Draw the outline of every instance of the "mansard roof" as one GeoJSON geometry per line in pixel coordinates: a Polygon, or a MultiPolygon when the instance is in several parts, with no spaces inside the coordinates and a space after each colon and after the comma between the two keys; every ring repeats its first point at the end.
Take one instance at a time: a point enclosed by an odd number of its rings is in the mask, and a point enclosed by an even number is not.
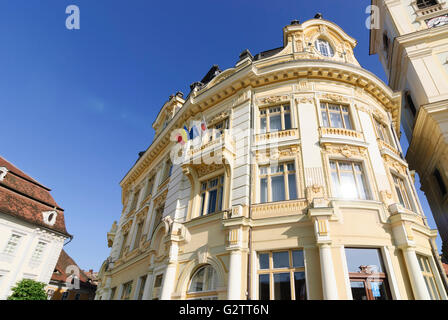
{"type": "Polygon", "coordinates": [[[70,236],[66,229],[64,215],[64,211],[54,200],[50,193],[51,189],[47,188],[2,157],[0,155],[0,168],[6,168],[7,173],[0,182],[0,213],[9,215],[39,226],[56,231],[66,236],[70,236]],[[55,222],[51,225],[45,222],[45,217],[44,212],[51,212],[53,211],[57,213],[55,222]]]}

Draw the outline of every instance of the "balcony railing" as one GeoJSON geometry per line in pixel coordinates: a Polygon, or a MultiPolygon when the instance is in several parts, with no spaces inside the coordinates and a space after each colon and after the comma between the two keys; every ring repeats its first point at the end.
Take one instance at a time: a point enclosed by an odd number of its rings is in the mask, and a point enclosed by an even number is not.
{"type": "Polygon", "coordinates": [[[346,136],[359,139],[363,139],[363,134],[360,132],[353,130],[342,128],[324,127],[320,127],[320,133],[321,137],[325,135],[339,135],[346,136]]]}
{"type": "Polygon", "coordinates": [[[290,129],[288,130],[284,130],[259,134],[255,137],[257,142],[264,141],[272,139],[293,138],[298,137],[297,133],[297,129],[290,129]]]}
{"type": "Polygon", "coordinates": [[[382,140],[378,138],[377,140],[379,145],[380,149],[386,149],[392,151],[395,155],[400,156],[400,152],[395,148],[389,144],[382,140]]]}
{"type": "Polygon", "coordinates": [[[286,216],[303,214],[305,209],[307,208],[308,203],[306,199],[301,199],[297,200],[292,200],[286,201],[272,202],[257,204],[252,205],[252,219],[260,219],[265,218],[286,216]]]}

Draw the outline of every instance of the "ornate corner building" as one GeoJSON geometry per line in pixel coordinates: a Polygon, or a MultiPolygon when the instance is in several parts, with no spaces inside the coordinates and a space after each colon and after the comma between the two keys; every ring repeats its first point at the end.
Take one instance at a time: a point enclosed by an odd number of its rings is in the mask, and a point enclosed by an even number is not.
{"type": "Polygon", "coordinates": [[[222,71],[214,65],[202,80],[191,85],[191,91],[186,98],[179,92],[165,103],[153,125],[156,132],[153,142],[121,181],[123,209],[119,222],[114,224],[106,237],[112,251],[100,270],[96,299],[360,299],[447,299],[446,282],[434,243],[438,231],[429,228],[419,202],[408,166],[402,156],[397,133],[400,127],[401,94],[393,91],[373,74],[361,68],[352,52],[357,42],[335,24],[318,16],[305,22],[294,21],[283,29],[284,46],[254,55],[245,49],[235,67],[222,71]],[[184,157],[177,157],[180,150],[172,132],[204,117],[209,129],[198,146],[186,144],[184,157]]]}
{"type": "Polygon", "coordinates": [[[445,262],[448,263],[448,4],[446,0],[373,0],[372,4],[379,9],[373,11],[374,28],[370,33],[370,53],[378,55],[388,78],[390,87],[403,92],[403,107],[401,113],[402,125],[407,138],[410,143],[406,158],[411,168],[418,172],[423,190],[426,195],[443,242],[442,250],[445,262]]]}

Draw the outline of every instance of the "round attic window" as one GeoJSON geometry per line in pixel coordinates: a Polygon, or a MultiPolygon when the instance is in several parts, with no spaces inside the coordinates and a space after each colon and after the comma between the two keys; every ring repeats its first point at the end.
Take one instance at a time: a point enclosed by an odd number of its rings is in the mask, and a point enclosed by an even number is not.
{"type": "Polygon", "coordinates": [[[328,41],[321,39],[319,39],[315,41],[315,47],[317,51],[319,51],[320,54],[327,57],[333,57],[334,55],[334,51],[332,47],[328,41]]]}
{"type": "Polygon", "coordinates": [[[49,224],[47,225],[53,226],[55,224],[57,216],[57,212],[55,211],[47,211],[42,213],[43,215],[43,219],[44,223],[49,224]]]}

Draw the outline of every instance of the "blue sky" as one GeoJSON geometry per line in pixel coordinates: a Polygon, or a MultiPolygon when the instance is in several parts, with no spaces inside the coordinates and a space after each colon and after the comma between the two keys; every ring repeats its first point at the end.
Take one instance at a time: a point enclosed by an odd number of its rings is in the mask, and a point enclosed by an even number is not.
{"type": "MultiPolygon", "coordinates": [[[[241,51],[248,48],[254,55],[261,51],[282,46],[282,28],[296,18],[302,21],[312,18],[318,12],[338,24],[350,35],[358,40],[356,55],[361,65],[384,80],[385,76],[377,57],[368,55],[369,33],[365,26],[366,15],[365,10],[370,0],[258,1],[238,0],[206,1],[86,0],[8,0],[0,3],[0,32],[2,43],[0,54],[0,154],[39,181],[53,189],[52,195],[65,211],[67,229],[75,238],[65,248],[81,268],[98,270],[102,262],[109,255],[105,236],[114,220],[119,219],[122,208],[119,182],[137,159],[139,151],[145,150],[151,143],[153,136],[152,124],[160,108],[170,95],[180,90],[188,95],[190,84],[201,79],[213,64],[218,64],[223,70],[235,64],[241,51]],[[78,5],[81,13],[81,30],[68,30],[65,26],[65,8],[71,4],[78,5]]],[[[435,226],[426,201],[420,191],[420,196],[431,227],[435,226]]]]}

